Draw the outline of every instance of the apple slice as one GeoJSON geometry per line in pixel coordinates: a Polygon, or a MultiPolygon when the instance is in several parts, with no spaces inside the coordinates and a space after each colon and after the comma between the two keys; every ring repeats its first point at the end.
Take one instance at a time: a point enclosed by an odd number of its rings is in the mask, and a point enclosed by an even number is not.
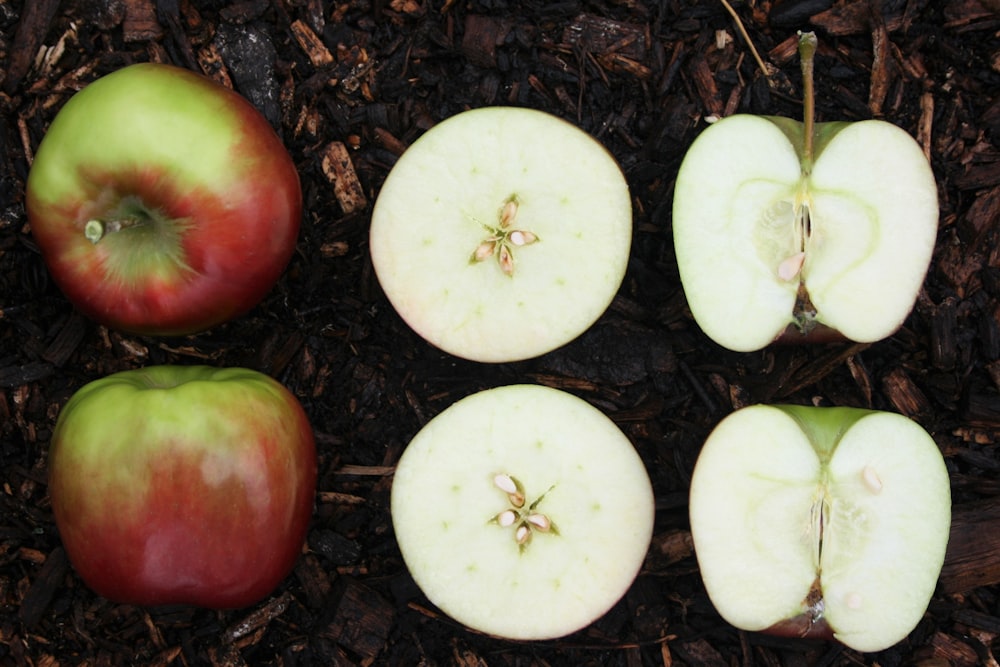
{"type": "Polygon", "coordinates": [[[524,640],[557,638],[581,629],[608,611],[630,587],[645,557],[652,534],[654,505],[650,482],[642,462],[626,436],[604,414],[581,399],[559,390],[533,385],[513,385],[483,391],[460,400],[433,419],[411,441],[397,465],[391,495],[391,511],[397,542],[412,577],[431,602],[465,626],[499,637],[524,640]]]}
{"type": "Polygon", "coordinates": [[[747,630],[806,636],[832,636],[853,649],[869,652],[884,649],[903,639],[914,628],[927,608],[942,566],[949,535],[951,506],[949,475],[935,441],[918,424],[898,414],[859,409],[759,405],[742,409],[724,418],[707,439],[695,467],[690,490],[690,521],[696,554],[706,590],[720,614],[732,625],[747,630]]]}
{"type": "Polygon", "coordinates": [[[874,342],[895,333],[910,312],[928,269],[937,234],[938,208],[935,176],[915,139],[893,124],[877,120],[813,124],[811,70],[815,36],[803,35],[803,66],[806,83],[805,123],[784,118],[735,115],[715,123],[696,138],[683,161],[676,180],[673,210],[673,235],[681,280],[692,314],[704,333],[721,345],[736,351],[755,351],[781,337],[791,325],[808,334],[819,324],[857,342],[874,342]]]}
{"type": "Polygon", "coordinates": [[[428,130],[400,157],[381,189],[372,214],[369,248],[378,280],[396,311],[424,339],[452,355],[483,362],[515,361],[540,355],[575,339],[605,311],[623,280],[631,242],[631,207],[628,186],[616,161],[600,143],[578,128],[554,116],[529,109],[490,107],[459,113],[428,130]]]}

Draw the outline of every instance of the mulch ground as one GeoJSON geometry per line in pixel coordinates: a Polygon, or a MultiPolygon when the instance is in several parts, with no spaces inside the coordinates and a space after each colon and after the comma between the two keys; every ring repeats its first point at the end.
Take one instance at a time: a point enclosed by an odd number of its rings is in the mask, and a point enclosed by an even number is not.
{"type": "Polygon", "coordinates": [[[713,0],[343,0],[72,0],[0,1],[0,510],[0,665],[718,665],[994,665],[1000,642],[1000,266],[1000,8],[986,0],[763,0],[735,3],[750,38],[785,81],[779,88],[767,84],[724,6],[713,0]],[[285,275],[262,303],[246,316],[201,335],[174,339],[143,338],[110,331],[79,317],[50,281],[24,213],[24,184],[33,153],[60,105],[85,84],[128,63],[148,60],[170,62],[209,73],[253,100],[279,130],[301,172],[306,208],[298,249],[285,275]],[[321,460],[317,502],[306,548],[295,570],[271,597],[250,609],[219,612],[188,608],[145,609],[115,604],[88,592],[67,561],[54,526],[46,492],[46,450],[58,409],[84,383],[115,371],[159,363],[242,365],[270,373],[299,395],[315,427],[321,460]],[[702,335],[686,308],[671,244],[672,187],[678,163],[709,117],[741,112],[801,117],[801,84],[794,42],[799,28],[818,32],[817,109],[819,120],[885,118],[913,133],[930,157],[940,188],[939,246],[914,311],[898,334],[873,345],[774,346],[749,355],[723,351],[702,335]],[[871,407],[903,413],[919,421],[939,443],[951,473],[955,510],[952,544],[937,592],[922,622],[904,642],[877,655],[863,655],[832,643],[784,640],[736,631],[717,616],[701,585],[687,524],[687,486],[700,445],[714,424],[740,405],[774,401],[871,407]],[[453,358],[423,343],[393,312],[374,278],[366,247],[369,214],[382,182],[403,149],[435,123],[467,108],[503,104],[539,108],[569,120],[601,141],[621,163],[634,197],[634,242],[628,273],[614,304],[591,331],[561,350],[526,362],[486,366],[453,358]],[[468,631],[434,610],[409,578],[394,541],[388,507],[393,464],[421,425],[459,398],[478,390],[516,382],[536,382],[572,391],[603,410],[629,435],[646,463],[657,498],[655,537],[642,572],[624,599],[602,619],[570,637],[536,644],[501,641],[468,631]]]}

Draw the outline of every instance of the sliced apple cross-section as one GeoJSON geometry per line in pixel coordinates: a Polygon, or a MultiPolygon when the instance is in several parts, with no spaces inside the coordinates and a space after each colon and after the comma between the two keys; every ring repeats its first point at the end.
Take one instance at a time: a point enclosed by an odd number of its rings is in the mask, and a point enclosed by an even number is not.
{"type": "Polygon", "coordinates": [[[793,323],[804,329],[818,322],[857,342],[873,342],[892,334],[909,314],[928,268],[937,233],[938,207],[935,181],[926,158],[910,135],[884,120],[817,125],[816,157],[809,170],[801,161],[802,124],[788,119],[738,115],[717,122],[698,137],[684,159],[676,181],[673,217],[674,240],[682,283],[693,315],[706,334],[721,345],[740,352],[760,349],[775,340],[793,323]]]}
{"type": "Polygon", "coordinates": [[[382,187],[373,210],[370,234],[370,252],[378,280],[396,311],[424,340],[456,356],[484,362],[516,361],[544,354],[576,338],[606,310],[624,278],[631,241],[631,205],[627,183],[616,161],[599,142],[572,124],[540,111],[505,107],[487,107],[457,114],[428,130],[399,158],[382,187]]]}
{"type": "Polygon", "coordinates": [[[483,391],[458,401],[431,420],[409,443],[396,468],[391,495],[391,514],[397,542],[410,573],[429,600],[455,620],[481,632],[512,639],[550,639],[576,632],[607,612],[629,588],[645,558],[653,529],[654,505],[652,490],[644,465],[627,437],[601,412],[579,398],[559,390],[533,385],[513,385],[483,391]]]}
{"type": "Polygon", "coordinates": [[[760,405],[741,409],[722,420],[705,443],[694,470],[690,495],[690,522],[696,553],[706,590],[720,614],[733,625],[746,630],[805,636],[831,636],[860,651],[878,651],[899,642],[914,628],[927,608],[941,569],[949,535],[951,506],[949,477],[937,444],[918,424],[898,414],[858,409],[760,405]]]}

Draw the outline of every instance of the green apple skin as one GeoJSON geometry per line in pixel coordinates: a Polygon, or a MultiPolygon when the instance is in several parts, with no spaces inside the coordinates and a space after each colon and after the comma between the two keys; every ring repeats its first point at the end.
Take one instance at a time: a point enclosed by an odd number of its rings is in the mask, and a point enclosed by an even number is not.
{"type": "Polygon", "coordinates": [[[730,624],[746,630],[815,637],[831,636],[858,651],[880,651],[905,638],[925,612],[942,567],[950,529],[950,479],[935,441],[916,423],[898,414],[853,408],[756,405],[739,410],[722,420],[706,441],[692,475],[690,503],[691,531],[703,580],[715,607],[730,624]]]}
{"type": "Polygon", "coordinates": [[[396,467],[391,496],[391,512],[397,543],[413,579],[432,603],[466,627],[494,636],[518,640],[554,639],[579,630],[606,613],[626,592],[642,566],[653,531],[654,497],[645,466],[626,435],[603,413],[585,401],[561,390],[535,385],[510,385],[482,391],[457,401],[427,423],[409,443],[396,467]],[[534,534],[524,546],[517,543],[515,525],[501,526],[495,517],[512,506],[493,480],[498,473],[508,474],[523,483],[526,504],[551,519],[553,530],[534,534]]]}
{"type": "Polygon", "coordinates": [[[922,150],[909,134],[885,120],[819,123],[814,128],[813,160],[804,156],[804,124],[791,119],[740,114],[718,121],[699,135],[686,155],[676,179],[673,215],[673,233],[681,280],[694,318],[705,333],[722,346],[737,351],[756,351],[778,339],[808,341],[836,338],[872,343],[896,332],[911,311],[929,265],[937,234],[938,209],[936,181],[922,150]],[[792,278],[781,278],[778,267],[802,250],[805,262],[792,278]],[[802,209],[809,211],[810,229],[806,236],[796,230],[802,209]],[[804,291],[815,313],[805,317],[797,311],[804,291]],[[791,334],[791,326],[807,334],[791,334]]]}
{"type": "Polygon", "coordinates": [[[236,608],[251,605],[272,592],[292,568],[301,551],[316,495],[317,460],[312,429],[298,400],[282,384],[256,371],[238,368],[158,366],[114,374],[89,383],[74,394],[58,416],[49,454],[49,489],[56,525],[73,566],[87,585],[98,594],[118,602],[143,605],[185,604],[209,608],[236,608]]]}
{"type": "Polygon", "coordinates": [[[293,253],[301,219],[302,199],[297,171],[285,147],[264,117],[244,97],[194,72],[163,64],[143,63],[126,67],[93,81],[62,107],[38,148],[27,180],[26,205],[31,229],[56,284],[77,309],[98,322],[123,331],[152,335],[180,335],[204,330],[251,310],[274,285],[293,253]],[[142,222],[107,234],[96,243],[86,237],[87,223],[93,220],[142,222]]]}

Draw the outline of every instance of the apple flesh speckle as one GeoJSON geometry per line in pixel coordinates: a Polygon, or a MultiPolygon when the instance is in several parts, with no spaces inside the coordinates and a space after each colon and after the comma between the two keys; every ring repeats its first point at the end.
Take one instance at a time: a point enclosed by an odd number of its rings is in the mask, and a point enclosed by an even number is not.
{"type": "Polygon", "coordinates": [[[760,405],[739,410],[721,421],[706,441],[692,476],[690,503],[691,530],[700,569],[708,593],[722,617],[740,629],[806,636],[831,636],[859,651],[878,651],[901,641],[917,624],[930,601],[944,558],[950,527],[950,484],[946,467],[935,442],[918,424],[900,415],[859,409],[760,405]]]}
{"type": "Polygon", "coordinates": [[[373,210],[370,234],[371,256],[378,280],[396,311],[425,340],[451,354],[476,361],[501,362],[532,358],[563,345],[582,333],[605,311],[623,280],[631,242],[631,203],[627,184],[617,162],[600,143],[578,128],[554,116],[530,109],[491,107],[459,113],[428,130],[399,159],[383,185],[373,210]]]}
{"type": "Polygon", "coordinates": [[[584,401],[562,391],[534,385],[514,385],[479,392],[453,404],[427,424],[411,441],[397,465],[391,495],[391,512],[397,542],[412,577],[430,601],[465,626],[496,636],[522,640],[558,638],[583,628],[609,610],[629,588],[644,559],[652,535],[654,504],[651,486],[642,461],[624,434],[602,413],[584,401]]]}

